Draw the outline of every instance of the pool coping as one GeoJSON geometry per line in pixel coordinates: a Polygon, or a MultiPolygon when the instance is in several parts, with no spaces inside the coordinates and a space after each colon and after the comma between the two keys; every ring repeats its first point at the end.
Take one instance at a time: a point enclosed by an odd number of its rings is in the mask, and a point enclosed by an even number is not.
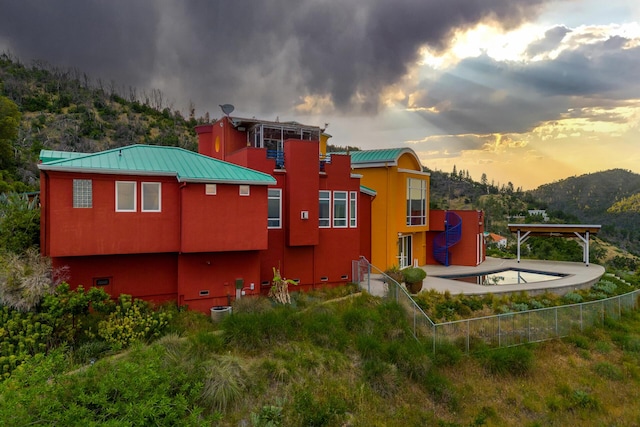
{"type": "Polygon", "coordinates": [[[510,294],[524,292],[534,295],[550,292],[560,295],[576,290],[587,288],[598,282],[605,272],[604,267],[594,264],[586,265],[580,262],[570,262],[521,259],[519,263],[516,259],[504,259],[487,257],[485,261],[477,266],[458,266],[426,265],[421,267],[427,272],[427,277],[423,283],[423,291],[432,289],[441,292],[449,291],[452,295],[463,294],[473,295],[496,294],[510,294]],[[562,274],[566,274],[566,276],[551,280],[526,284],[498,285],[481,285],[456,281],[441,276],[478,275],[505,269],[516,269],[562,274]]]}

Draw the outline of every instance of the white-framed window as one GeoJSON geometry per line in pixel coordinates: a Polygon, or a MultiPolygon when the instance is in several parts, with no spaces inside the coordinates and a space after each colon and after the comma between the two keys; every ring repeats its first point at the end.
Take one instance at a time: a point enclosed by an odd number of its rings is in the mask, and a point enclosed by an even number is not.
{"type": "Polygon", "coordinates": [[[250,194],[250,186],[248,185],[239,185],[239,195],[242,196],[249,196],[250,194]]]}
{"type": "Polygon", "coordinates": [[[333,227],[338,228],[347,227],[347,191],[334,191],[333,196],[333,227]]]}
{"type": "Polygon", "coordinates": [[[282,228],[282,189],[268,189],[268,228],[272,228],[277,229],[282,228]]]}
{"type": "Polygon", "coordinates": [[[358,193],[356,192],[350,192],[349,215],[349,226],[353,228],[357,227],[357,201],[358,193]]]}
{"type": "Polygon", "coordinates": [[[406,199],[407,201],[406,224],[410,226],[421,225],[426,225],[426,181],[421,179],[411,178],[407,178],[407,194],[406,199]]]}
{"type": "Polygon", "coordinates": [[[208,195],[216,195],[217,193],[217,185],[215,184],[205,184],[205,194],[208,195]]]}
{"type": "Polygon", "coordinates": [[[161,183],[155,182],[144,182],[141,184],[142,192],[142,212],[161,212],[161,183]]]}
{"type": "Polygon", "coordinates": [[[116,211],[121,212],[135,212],[137,207],[136,204],[136,182],[126,181],[116,181],[116,195],[115,193],[116,201],[116,211]]]}
{"type": "Polygon", "coordinates": [[[319,227],[326,228],[331,226],[331,191],[321,190],[319,193],[319,227]]]}
{"type": "Polygon", "coordinates": [[[73,208],[92,208],[92,180],[84,179],[73,179],[73,208]]]}

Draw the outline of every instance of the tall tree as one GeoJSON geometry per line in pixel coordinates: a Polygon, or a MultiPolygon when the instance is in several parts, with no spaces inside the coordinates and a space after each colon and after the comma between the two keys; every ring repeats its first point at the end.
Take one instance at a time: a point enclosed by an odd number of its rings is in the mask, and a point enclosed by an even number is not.
{"type": "Polygon", "coordinates": [[[17,105],[7,97],[0,96],[0,169],[6,169],[12,166],[14,162],[14,154],[13,152],[12,143],[17,136],[21,115],[17,105]]]}

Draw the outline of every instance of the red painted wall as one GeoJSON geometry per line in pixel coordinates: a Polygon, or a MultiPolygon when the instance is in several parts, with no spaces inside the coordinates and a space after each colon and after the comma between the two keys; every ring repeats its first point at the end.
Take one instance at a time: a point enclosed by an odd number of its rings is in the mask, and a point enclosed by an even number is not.
{"type": "MultiPolygon", "coordinates": [[[[481,248],[478,247],[478,235],[482,235],[484,231],[484,220],[482,211],[470,210],[452,210],[462,218],[462,234],[460,242],[450,248],[450,264],[455,265],[470,266],[474,266],[478,265],[478,258],[481,262],[485,260],[486,249],[484,243],[484,239],[481,239],[481,248]]],[[[441,210],[430,210],[430,225],[431,231],[427,232],[427,264],[439,264],[433,257],[433,240],[438,234],[444,230],[444,225],[445,211],[441,210]]]]}
{"type": "Polygon", "coordinates": [[[292,246],[298,246],[317,245],[319,241],[318,219],[319,215],[319,143],[315,141],[287,140],[284,145],[286,176],[287,184],[284,204],[288,219],[287,228],[287,245],[292,246]],[[303,212],[307,212],[307,220],[301,217],[303,212]]]}
{"type": "Polygon", "coordinates": [[[228,117],[223,117],[214,123],[197,126],[195,129],[198,134],[198,153],[226,161],[229,154],[241,148],[247,147],[247,139],[246,132],[236,130],[231,124],[228,117]]]}
{"type": "Polygon", "coordinates": [[[67,281],[74,289],[81,284],[85,289],[94,285],[94,280],[98,278],[109,278],[109,285],[104,287],[105,291],[114,296],[124,293],[135,297],[158,302],[177,299],[177,254],[172,252],[167,254],[148,254],[66,257],[52,258],[54,270],[63,267],[68,268],[68,277],[67,281]]]}
{"type": "Polygon", "coordinates": [[[268,243],[267,236],[267,187],[263,185],[250,186],[250,196],[239,196],[239,185],[233,184],[217,184],[217,195],[205,195],[205,184],[197,184],[188,184],[181,189],[182,193],[183,216],[181,220],[182,226],[182,252],[205,252],[255,250],[266,249],[268,243]]]}
{"type": "Polygon", "coordinates": [[[105,175],[50,172],[40,173],[45,182],[45,194],[43,200],[43,210],[47,223],[43,228],[44,242],[44,254],[50,256],[70,256],[166,252],[177,252],[179,248],[179,215],[178,184],[174,177],[139,177],[123,175],[105,175]],[[115,182],[119,181],[137,181],[137,212],[115,212],[115,182]],[[141,182],[161,182],[161,212],[141,212],[141,182]],[[73,178],[92,180],[93,197],[92,208],[73,208],[73,178]]]}
{"type": "Polygon", "coordinates": [[[178,260],[178,300],[180,305],[187,304],[189,308],[207,312],[214,306],[227,305],[236,299],[236,279],[243,279],[246,296],[260,294],[259,272],[260,266],[260,255],[258,251],[239,252],[181,254],[178,260]],[[254,290],[249,289],[252,282],[254,286],[254,290]]]}

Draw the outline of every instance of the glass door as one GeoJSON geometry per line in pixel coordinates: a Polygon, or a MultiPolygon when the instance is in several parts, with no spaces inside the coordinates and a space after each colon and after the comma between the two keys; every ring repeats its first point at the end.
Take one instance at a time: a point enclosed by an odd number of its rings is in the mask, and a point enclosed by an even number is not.
{"type": "Polygon", "coordinates": [[[400,235],[398,241],[398,263],[400,269],[411,266],[412,264],[412,235],[400,235]]]}

